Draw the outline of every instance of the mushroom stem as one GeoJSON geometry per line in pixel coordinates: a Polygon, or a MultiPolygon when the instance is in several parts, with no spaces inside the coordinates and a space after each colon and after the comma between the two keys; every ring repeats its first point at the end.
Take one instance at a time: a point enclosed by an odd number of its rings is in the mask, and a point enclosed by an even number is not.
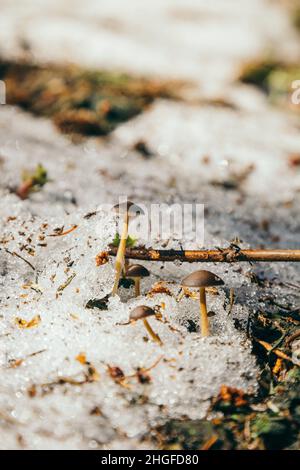
{"type": "Polygon", "coordinates": [[[124,254],[124,262],[123,271],[123,275],[124,279],[126,276],[126,272],[129,266],[129,260],[127,257],[126,259],[124,254]]]}
{"type": "Polygon", "coordinates": [[[201,327],[201,333],[202,337],[210,336],[209,335],[209,325],[207,313],[206,294],[206,292],[205,287],[200,287],[200,307],[201,327]]]}
{"type": "Polygon", "coordinates": [[[155,333],[147,320],[148,319],[143,319],[143,322],[146,329],[148,333],[155,342],[161,345],[163,344],[159,336],[155,333]]]}
{"type": "Polygon", "coordinates": [[[126,245],[128,234],[128,228],[129,218],[128,213],[125,213],[124,218],[123,229],[120,241],[117,252],[115,266],[115,279],[113,288],[112,292],[112,296],[116,294],[118,290],[119,282],[121,275],[125,257],[126,245]]]}
{"type": "Polygon", "coordinates": [[[142,278],[136,277],[134,278],[135,286],[135,297],[139,297],[140,295],[140,279],[142,278]]]}

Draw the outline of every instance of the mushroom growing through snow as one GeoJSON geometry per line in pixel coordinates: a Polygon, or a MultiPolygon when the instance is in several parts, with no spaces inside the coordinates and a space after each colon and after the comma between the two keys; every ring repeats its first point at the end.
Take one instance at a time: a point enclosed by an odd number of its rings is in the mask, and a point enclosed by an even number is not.
{"type": "Polygon", "coordinates": [[[136,216],[144,213],[144,211],[138,206],[132,202],[128,201],[127,202],[121,203],[114,206],[113,209],[119,216],[123,216],[123,227],[119,245],[116,257],[115,268],[115,279],[113,288],[112,295],[116,295],[118,288],[125,257],[126,244],[128,236],[128,227],[130,218],[132,218],[136,216]]]}
{"type": "Polygon", "coordinates": [[[150,274],[148,270],[143,266],[138,264],[134,264],[134,265],[129,266],[126,272],[126,277],[130,279],[133,279],[135,284],[135,297],[141,296],[140,295],[140,282],[141,278],[148,277],[150,274]]]}
{"type": "Polygon", "coordinates": [[[143,320],[144,325],[148,333],[154,341],[161,345],[162,345],[162,342],[159,336],[154,332],[147,319],[147,317],[154,316],[155,316],[155,311],[151,308],[147,306],[142,305],[137,307],[131,311],[129,319],[130,319],[130,322],[134,322],[139,320],[143,320]]]}
{"type": "Polygon", "coordinates": [[[207,314],[206,295],[206,287],[212,287],[219,286],[224,284],[223,280],[213,273],[205,270],[199,270],[185,277],[181,283],[183,287],[190,287],[199,288],[200,294],[200,307],[201,329],[201,333],[203,337],[208,336],[209,334],[209,323],[207,314]]]}

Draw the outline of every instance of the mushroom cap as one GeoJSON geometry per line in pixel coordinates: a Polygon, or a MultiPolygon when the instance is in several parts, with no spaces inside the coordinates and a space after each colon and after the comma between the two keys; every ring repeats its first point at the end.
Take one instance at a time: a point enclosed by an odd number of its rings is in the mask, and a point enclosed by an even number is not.
{"type": "Polygon", "coordinates": [[[113,207],[113,211],[120,215],[125,215],[123,214],[128,213],[129,216],[134,217],[139,215],[143,215],[144,213],[143,209],[136,204],[128,200],[128,201],[117,204],[113,207]]]}
{"type": "Polygon", "coordinates": [[[131,277],[132,278],[139,277],[137,278],[147,277],[151,274],[150,273],[147,268],[146,268],[142,265],[138,264],[134,264],[130,266],[129,266],[127,270],[126,271],[126,276],[130,278],[131,277]]]}
{"type": "Polygon", "coordinates": [[[141,306],[139,306],[132,310],[130,314],[130,321],[135,321],[146,318],[146,317],[153,316],[155,315],[155,311],[150,307],[143,305],[141,306]]]}
{"type": "Polygon", "coordinates": [[[182,286],[191,287],[210,287],[224,285],[224,281],[219,277],[213,273],[210,272],[205,270],[198,270],[185,277],[181,282],[182,286]]]}

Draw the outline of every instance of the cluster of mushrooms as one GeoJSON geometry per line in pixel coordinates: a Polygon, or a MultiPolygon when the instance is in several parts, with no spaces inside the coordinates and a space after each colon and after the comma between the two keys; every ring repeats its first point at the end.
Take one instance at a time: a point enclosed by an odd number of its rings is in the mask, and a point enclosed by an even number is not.
{"type": "MultiPolygon", "coordinates": [[[[122,274],[127,278],[134,281],[135,289],[135,297],[140,297],[140,289],[141,279],[149,276],[150,272],[143,266],[139,264],[128,265],[125,259],[126,244],[128,236],[128,230],[130,219],[144,213],[143,209],[132,202],[128,202],[115,205],[112,209],[117,213],[119,217],[123,217],[123,227],[116,257],[115,268],[115,277],[112,295],[116,295],[119,286],[119,282],[122,274]]],[[[223,281],[220,277],[206,270],[197,270],[184,278],[181,283],[182,288],[195,288],[199,289],[200,303],[200,315],[201,333],[202,337],[209,336],[209,323],[207,311],[206,292],[206,288],[224,285],[223,281]]],[[[129,319],[129,323],[142,320],[146,329],[152,340],[161,345],[162,343],[161,339],[153,330],[147,318],[157,315],[154,309],[145,305],[140,305],[131,311],[129,319]]]]}

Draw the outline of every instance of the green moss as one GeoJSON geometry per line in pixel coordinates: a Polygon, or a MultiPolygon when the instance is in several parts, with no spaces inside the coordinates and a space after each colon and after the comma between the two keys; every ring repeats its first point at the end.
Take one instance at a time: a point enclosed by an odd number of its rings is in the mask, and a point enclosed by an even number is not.
{"type": "MultiPolygon", "coordinates": [[[[132,237],[129,235],[127,238],[126,243],[126,247],[130,248],[134,247],[137,241],[137,240],[132,237]]],[[[120,237],[119,233],[116,233],[114,238],[112,244],[114,247],[118,247],[120,243],[120,237]]]]}
{"type": "Polygon", "coordinates": [[[299,106],[295,106],[292,108],[292,99],[291,99],[293,91],[292,85],[294,81],[299,80],[300,74],[300,69],[299,65],[285,64],[266,59],[261,61],[248,64],[244,67],[239,77],[240,81],[247,84],[253,85],[257,87],[267,94],[270,100],[274,104],[288,107],[299,113],[299,106]]]}
{"type": "Polygon", "coordinates": [[[300,67],[282,67],[272,71],[267,78],[267,87],[271,100],[275,102],[275,103],[286,100],[286,99],[290,94],[292,89],[291,86],[294,81],[299,80],[300,74],[300,67]]]}
{"type": "Polygon", "coordinates": [[[279,347],[288,357],[292,356],[291,344],[284,340],[300,330],[300,314],[299,309],[291,310],[281,309],[274,302],[273,308],[266,312],[260,312],[252,317],[252,330],[254,350],[262,369],[260,383],[261,387],[257,396],[244,394],[242,391],[225,386],[221,388],[219,395],[212,400],[210,410],[212,416],[219,416],[213,420],[191,420],[187,419],[179,420],[169,420],[165,424],[154,430],[154,438],[158,435],[158,442],[163,449],[173,448],[177,449],[194,450],[207,446],[213,449],[234,449],[238,450],[251,449],[300,449],[300,367],[289,360],[283,360],[278,375],[274,374],[274,366],[278,358],[275,352],[279,347]],[[273,349],[269,351],[260,345],[259,341],[269,341],[273,349]],[[287,336],[282,337],[282,329],[287,336]],[[276,329],[278,334],[273,334],[276,329]]]}
{"type": "Polygon", "coordinates": [[[239,79],[241,82],[254,85],[267,92],[268,92],[268,79],[271,73],[275,70],[281,65],[276,62],[271,60],[265,60],[246,64],[241,73],[239,79]]]}
{"type": "Polygon", "coordinates": [[[36,187],[39,188],[43,187],[49,180],[47,170],[40,164],[38,164],[36,168],[32,174],[30,173],[24,172],[23,177],[23,181],[32,180],[32,185],[34,189],[36,187]]]}

